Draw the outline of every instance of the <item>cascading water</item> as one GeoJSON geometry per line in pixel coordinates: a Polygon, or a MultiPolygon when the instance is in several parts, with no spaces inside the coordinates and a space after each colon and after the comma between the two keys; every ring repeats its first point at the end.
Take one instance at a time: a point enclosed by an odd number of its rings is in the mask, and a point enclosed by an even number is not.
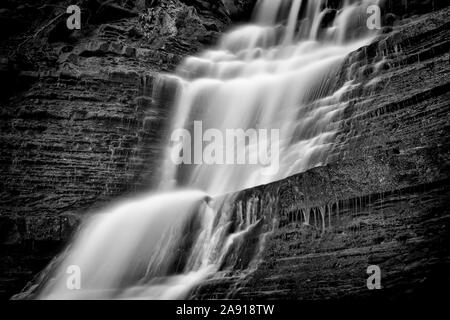
{"type": "MultiPolygon", "coordinates": [[[[186,166],[174,166],[170,154],[179,152],[180,147],[175,143],[171,145],[167,153],[163,181],[169,186],[180,184],[201,189],[212,195],[218,195],[278,180],[324,163],[335,133],[333,122],[347,106],[340,102],[340,96],[353,85],[350,81],[333,92],[333,80],[340,71],[342,62],[346,55],[366,42],[369,32],[362,17],[367,17],[366,8],[375,1],[362,3],[346,1],[339,11],[323,8],[324,1],[289,0],[258,1],[255,16],[256,24],[241,27],[225,35],[216,49],[207,51],[197,57],[189,57],[179,68],[177,75],[166,76],[166,81],[178,82],[179,88],[172,129],[185,128],[192,132],[193,122],[201,120],[203,131],[212,128],[223,133],[231,129],[280,129],[279,145],[273,147],[267,136],[258,142],[270,149],[274,147],[279,150],[280,156],[277,173],[267,174],[266,166],[221,164],[226,161],[219,161],[219,165],[201,164],[186,166]]],[[[246,152],[248,159],[259,150],[248,141],[246,152]]],[[[224,158],[227,150],[221,150],[224,158]]]]}
{"type": "MultiPolygon", "coordinates": [[[[180,128],[191,129],[195,121],[201,121],[203,128],[224,132],[230,129],[279,129],[279,141],[275,146],[266,135],[258,143],[271,150],[279,150],[279,170],[267,171],[267,165],[212,164],[174,165],[172,155],[180,152],[180,146],[175,143],[169,145],[164,163],[161,192],[120,204],[88,219],[66,251],[52,262],[21,297],[82,299],[117,298],[172,299],[185,297],[195,285],[229,265],[224,262],[248,234],[259,228],[260,222],[250,210],[246,210],[246,216],[233,214],[229,208],[230,197],[212,200],[209,195],[217,196],[280,179],[324,163],[336,130],[335,123],[347,105],[339,100],[341,95],[354,85],[350,79],[337,89],[334,82],[341,69],[342,63],[347,54],[369,41],[371,34],[366,27],[367,7],[377,1],[343,1],[339,8],[329,9],[322,0],[258,0],[254,15],[254,24],[240,27],[226,34],[215,49],[206,51],[201,56],[187,58],[176,74],[163,76],[160,80],[163,84],[174,83],[178,86],[173,118],[172,131],[180,128]],[[79,266],[82,281],[80,290],[69,290],[67,284],[69,266],[79,266]],[[187,191],[179,188],[193,188],[204,191],[187,191]]],[[[245,155],[249,156],[259,150],[249,140],[245,144],[245,155]]]]}

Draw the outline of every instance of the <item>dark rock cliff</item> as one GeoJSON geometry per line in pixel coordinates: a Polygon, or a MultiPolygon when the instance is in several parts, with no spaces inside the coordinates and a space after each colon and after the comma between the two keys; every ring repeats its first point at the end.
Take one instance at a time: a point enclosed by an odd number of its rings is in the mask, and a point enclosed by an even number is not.
{"type": "MultiPolygon", "coordinates": [[[[112,199],[149,188],[148,182],[156,176],[166,122],[170,114],[170,95],[152,99],[152,86],[158,72],[171,72],[184,57],[214,43],[218,36],[235,22],[247,20],[254,4],[253,0],[153,0],[77,1],[82,9],[82,29],[71,33],[65,26],[67,1],[22,1],[3,1],[0,7],[0,82],[1,126],[0,269],[0,296],[6,298],[17,292],[39,271],[70,237],[80,214],[91,211],[112,199]]],[[[341,123],[336,146],[327,165],[273,184],[246,191],[238,195],[237,202],[251,202],[260,208],[258,215],[264,218],[264,230],[271,229],[273,217],[277,221],[275,231],[267,238],[260,266],[243,280],[238,271],[219,281],[214,279],[196,290],[194,297],[222,297],[231,291],[235,297],[280,297],[319,299],[368,294],[365,284],[367,265],[379,264],[383,273],[383,286],[392,296],[413,290],[413,294],[440,281],[449,284],[444,272],[449,265],[448,238],[448,177],[449,159],[448,136],[449,10],[437,11],[445,2],[431,0],[406,2],[386,1],[387,23],[395,25],[384,29],[385,34],[371,45],[351,54],[343,69],[356,62],[356,74],[362,84],[348,95],[349,106],[341,123]],[[302,225],[309,216],[309,225],[302,225]]]]}

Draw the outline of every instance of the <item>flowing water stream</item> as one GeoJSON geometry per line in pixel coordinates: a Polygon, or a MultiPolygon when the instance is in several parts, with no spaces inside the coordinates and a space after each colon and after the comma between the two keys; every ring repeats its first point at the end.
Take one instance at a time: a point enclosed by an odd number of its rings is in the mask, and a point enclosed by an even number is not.
{"type": "MultiPolygon", "coordinates": [[[[378,2],[344,0],[337,10],[327,9],[323,0],[259,0],[256,6],[252,23],[232,30],[223,36],[216,48],[208,49],[199,56],[187,58],[175,74],[162,76],[154,94],[168,83],[178,86],[171,126],[172,130],[183,128],[192,131],[195,121],[201,121],[203,128],[224,132],[229,129],[279,129],[279,137],[276,144],[266,136],[260,137],[259,143],[269,149],[279,151],[278,170],[268,170],[265,164],[207,164],[177,165],[172,161],[173,155],[180,152],[180,146],[172,142],[168,143],[159,190],[149,195],[117,204],[89,218],[65,251],[49,265],[23,295],[43,299],[173,299],[186,297],[192,288],[207,278],[215,275],[233,265],[229,260],[242,261],[236,254],[246,236],[259,228],[261,221],[248,209],[245,214],[235,214],[228,208],[234,197],[222,195],[281,179],[325,163],[336,133],[338,120],[347,105],[339,98],[354,85],[351,75],[336,89],[337,77],[341,74],[343,61],[349,53],[369,42],[373,34],[366,26],[367,7],[378,2]],[[70,266],[77,266],[81,272],[81,290],[70,290],[67,285],[68,277],[67,271],[70,266]]],[[[259,250],[255,250],[243,269],[251,269],[256,260],[259,250]]],[[[245,154],[250,157],[257,150],[250,140],[245,146],[245,154]]],[[[261,233],[259,247],[263,242],[265,234],[261,233]]]]}

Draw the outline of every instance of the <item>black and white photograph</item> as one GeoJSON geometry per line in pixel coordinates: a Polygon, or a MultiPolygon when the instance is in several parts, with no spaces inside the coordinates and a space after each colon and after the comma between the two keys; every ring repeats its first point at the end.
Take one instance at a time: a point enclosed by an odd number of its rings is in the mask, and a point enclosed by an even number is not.
{"type": "Polygon", "coordinates": [[[441,0],[1,0],[0,11],[0,301],[23,310],[30,300],[62,300],[71,309],[75,300],[109,300],[107,306],[136,299],[160,312],[155,318],[183,318],[256,319],[285,315],[311,305],[320,310],[328,306],[403,305],[427,307],[428,300],[444,307],[450,300],[450,51],[450,1],[441,0]]]}

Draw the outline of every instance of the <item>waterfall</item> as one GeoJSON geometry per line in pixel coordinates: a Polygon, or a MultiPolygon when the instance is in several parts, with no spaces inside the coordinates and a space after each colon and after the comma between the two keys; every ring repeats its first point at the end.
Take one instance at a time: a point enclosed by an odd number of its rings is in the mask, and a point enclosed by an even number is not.
{"type": "MultiPolygon", "coordinates": [[[[191,131],[200,122],[205,130],[211,129],[224,134],[228,129],[252,130],[279,130],[279,139],[276,145],[265,135],[257,142],[272,150],[279,150],[279,170],[267,171],[267,165],[255,163],[249,164],[174,164],[172,155],[180,153],[180,146],[170,140],[164,157],[161,184],[157,193],[119,203],[87,219],[67,249],[48,266],[20,297],[30,297],[42,299],[127,299],[131,298],[154,299],[173,299],[186,297],[194,286],[216,273],[236,266],[236,257],[249,237],[257,235],[262,242],[263,237],[262,217],[257,218],[257,208],[232,208],[233,197],[222,195],[274,181],[325,163],[336,132],[339,119],[347,105],[340,97],[355,84],[352,79],[337,81],[342,72],[342,63],[350,52],[369,42],[372,35],[365,25],[366,8],[377,1],[345,1],[335,8],[327,8],[325,0],[259,0],[256,6],[252,24],[241,26],[225,34],[215,48],[207,50],[198,56],[186,58],[175,74],[161,76],[159,88],[165,89],[165,84],[176,87],[171,126],[171,132],[181,128],[191,131]],[[67,285],[69,266],[77,266],[81,271],[81,290],[70,290],[67,285]]],[[[246,156],[250,157],[259,150],[251,141],[244,142],[246,156]]],[[[251,268],[252,258],[246,263],[241,269],[251,268]]],[[[253,250],[254,259],[259,250],[253,250]]]]}
{"type": "MultiPolygon", "coordinates": [[[[167,149],[163,182],[166,186],[181,185],[198,188],[214,196],[271,182],[325,163],[327,154],[336,132],[335,122],[347,105],[340,102],[340,96],[353,86],[350,80],[337,89],[333,80],[339,76],[341,65],[346,55],[367,42],[371,32],[365,26],[366,7],[375,1],[346,1],[341,8],[329,9],[324,7],[325,1],[292,0],[288,1],[260,0],[257,4],[254,24],[237,28],[224,35],[217,48],[205,51],[201,56],[187,58],[175,75],[166,76],[167,81],[178,82],[178,94],[176,98],[172,129],[183,128],[192,131],[194,122],[201,119],[204,131],[211,128],[224,133],[229,129],[280,129],[280,162],[278,172],[268,175],[264,173],[265,166],[251,165],[219,165],[204,164],[175,166],[169,155],[178,152],[178,145],[172,144],[167,149]]],[[[245,153],[250,157],[255,150],[249,142],[245,153]]]]}

